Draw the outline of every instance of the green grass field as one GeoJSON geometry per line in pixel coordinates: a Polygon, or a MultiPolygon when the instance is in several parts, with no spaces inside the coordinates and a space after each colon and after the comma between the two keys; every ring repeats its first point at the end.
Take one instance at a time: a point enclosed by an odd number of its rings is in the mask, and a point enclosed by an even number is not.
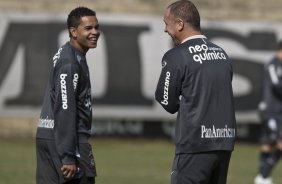
{"type": "MultiPolygon", "coordinates": [[[[174,150],[174,146],[170,141],[166,140],[122,139],[99,139],[91,141],[95,155],[96,162],[98,173],[97,184],[169,184],[170,182],[170,171],[174,150]]],[[[0,140],[0,184],[35,184],[35,149],[33,140],[0,140]]],[[[257,171],[258,145],[239,143],[237,143],[230,164],[228,179],[228,184],[252,184],[257,171]]],[[[282,165],[280,164],[274,169],[273,178],[276,184],[282,184],[282,165]]]]}

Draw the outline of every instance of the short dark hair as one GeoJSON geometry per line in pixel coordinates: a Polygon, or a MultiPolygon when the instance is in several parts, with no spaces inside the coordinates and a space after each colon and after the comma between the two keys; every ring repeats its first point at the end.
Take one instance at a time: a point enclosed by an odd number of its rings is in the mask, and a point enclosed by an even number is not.
{"type": "Polygon", "coordinates": [[[191,1],[187,0],[179,0],[166,7],[169,8],[170,8],[170,12],[174,15],[175,18],[179,18],[183,20],[185,22],[189,24],[195,29],[199,31],[200,31],[200,16],[198,11],[196,7],[191,1]]]}
{"type": "MultiPolygon", "coordinates": [[[[74,9],[69,13],[67,20],[67,24],[68,30],[70,27],[74,27],[77,28],[80,23],[81,18],[85,16],[96,16],[96,12],[88,8],[84,7],[78,7],[74,9]]],[[[71,38],[71,33],[70,36],[71,38]]]]}

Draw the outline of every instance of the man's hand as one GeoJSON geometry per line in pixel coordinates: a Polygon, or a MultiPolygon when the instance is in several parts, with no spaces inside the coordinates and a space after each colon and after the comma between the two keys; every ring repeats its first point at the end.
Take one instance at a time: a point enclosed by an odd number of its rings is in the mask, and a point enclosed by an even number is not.
{"type": "Polygon", "coordinates": [[[76,165],[74,164],[66,164],[61,167],[61,172],[62,170],[65,179],[68,180],[72,179],[75,175],[76,173],[76,165]]]}

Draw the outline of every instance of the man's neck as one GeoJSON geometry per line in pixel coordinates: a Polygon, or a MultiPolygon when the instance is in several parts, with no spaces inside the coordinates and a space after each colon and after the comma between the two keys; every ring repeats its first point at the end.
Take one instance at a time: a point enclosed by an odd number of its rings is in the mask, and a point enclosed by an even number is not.
{"type": "Polygon", "coordinates": [[[71,38],[70,41],[70,45],[80,52],[85,55],[87,53],[88,49],[86,50],[83,49],[78,43],[75,39],[71,38]]]}
{"type": "Polygon", "coordinates": [[[203,34],[199,31],[187,31],[186,34],[183,35],[181,43],[185,42],[185,41],[189,40],[189,38],[194,36],[201,35],[203,34]]]}

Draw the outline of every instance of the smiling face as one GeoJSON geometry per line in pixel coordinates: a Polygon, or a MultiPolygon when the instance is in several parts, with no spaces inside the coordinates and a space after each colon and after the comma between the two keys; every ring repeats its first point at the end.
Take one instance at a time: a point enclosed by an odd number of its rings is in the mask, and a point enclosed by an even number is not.
{"type": "Polygon", "coordinates": [[[83,16],[85,17],[81,17],[79,25],[76,27],[70,27],[69,29],[71,36],[71,44],[77,49],[84,53],[85,53],[91,48],[95,48],[97,47],[97,43],[100,35],[99,24],[97,19],[96,16],[83,16]]]}
{"type": "Polygon", "coordinates": [[[177,45],[180,44],[181,40],[180,39],[180,34],[179,30],[183,27],[180,27],[179,23],[171,13],[170,10],[170,8],[169,8],[165,10],[164,17],[163,19],[165,24],[165,29],[164,31],[169,34],[172,39],[172,40],[176,46],[177,45]]]}

